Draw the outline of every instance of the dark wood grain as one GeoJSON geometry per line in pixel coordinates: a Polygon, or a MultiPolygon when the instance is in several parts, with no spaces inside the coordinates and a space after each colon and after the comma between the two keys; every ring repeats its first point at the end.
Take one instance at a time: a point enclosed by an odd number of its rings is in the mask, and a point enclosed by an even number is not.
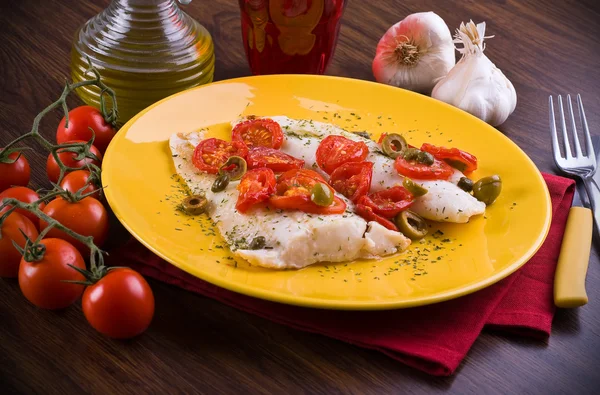
{"type": "MultiPolygon", "coordinates": [[[[170,286],[151,281],[157,303],[154,323],[142,337],[128,342],[111,341],[88,327],[78,306],[59,313],[38,310],[24,300],[15,280],[0,280],[0,393],[215,393],[417,393],[421,392],[492,393],[591,393],[600,387],[600,286],[600,261],[593,251],[587,280],[590,303],[582,309],[557,311],[551,338],[546,343],[488,331],[481,335],[457,373],[451,378],[432,378],[379,354],[320,336],[293,330],[170,286]]],[[[500,129],[526,151],[542,171],[554,172],[548,141],[547,118],[547,98],[550,93],[581,93],[585,101],[589,124],[595,134],[600,134],[600,72],[600,8],[595,1],[552,0],[440,1],[428,0],[368,1],[350,0],[343,21],[339,44],[328,74],[372,80],[371,63],[377,41],[387,28],[411,12],[434,10],[452,27],[467,19],[488,22],[488,33],[497,35],[488,42],[487,54],[515,85],[519,100],[516,111],[500,129]]],[[[58,95],[68,71],[70,43],[76,28],[107,5],[108,1],[60,0],[2,0],[0,7],[0,146],[30,128],[33,117],[58,95]]],[[[216,80],[249,74],[241,42],[237,1],[227,0],[196,0],[185,10],[209,29],[216,43],[216,80]]],[[[45,156],[40,153],[30,155],[34,184],[43,184],[45,156]]],[[[51,136],[59,117],[48,119],[42,129],[51,136]]]]}

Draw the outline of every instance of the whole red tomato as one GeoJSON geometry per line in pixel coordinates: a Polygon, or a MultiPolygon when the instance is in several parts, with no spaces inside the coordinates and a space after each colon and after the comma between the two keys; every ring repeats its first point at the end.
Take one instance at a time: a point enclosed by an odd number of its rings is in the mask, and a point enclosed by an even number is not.
{"type": "MultiPolygon", "coordinates": [[[[40,197],[36,192],[31,189],[26,187],[19,186],[17,187],[11,187],[0,193],[0,205],[4,198],[13,198],[25,203],[31,203],[37,201],[40,197]]],[[[15,211],[28,218],[36,227],[39,223],[38,217],[34,214],[26,210],[22,209],[16,209],[15,211]]],[[[45,203],[40,203],[39,207],[42,209],[45,207],[45,203]]]]}
{"type": "Polygon", "coordinates": [[[30,178],[30,166],[26,157],[18,152],[14,152],[8,155],[8,159],[15,160],[13,163],[4,163],[0,160],[0,192],[12,186],[24,186],[28,185],[30,178]]]}
{"type": "MultiPolygon", "coordinates": [[[[90,172],[86,170],[78,170],[70,173],[65,176],[62,181],[60,185],[63,189],[74,193],[81,189],[85,187],[81,194],[87,194],[96,191],[100,190],[100,180],[90,180],[90,172]]],[[[100,192],[98,192],[90,196],[100,200],[100,192]]]]}
{"type": "Polygon", "coordinates": [[[41,259],[33,262],[27,262],[24,257],[21,261],[18,275],[19,285],[24,296],[32,303],[40,308],[51,309],[57,309],[66,308],[77,300],[84,291],[83,285],[64,282],[64,280],[73,281],[85,281],[85,277],[79,272],[68,266],[69,264],[79,268],[85,270],[85,263],[81,255],[73,245],[61,239],[47,238],[39,242],[46,248],[41,259]]]}
{"type": "Polygon", "coordinates": [[[38,231],[31,221],[17,212],[12,212],[5,220],[0,228],[0,277],[17,277],[19,269],[19,264],[22,256],[13,244],[13,241],[22,248],[25,246],[26,240],[21,231],[31,239],[34,240],[38,237],[38,231]]]}
{"type": "MultiPolygon", "coordinates": [[[[89,151],[94,154],[99,160],[95,160],[90,158],[85,158],[81,160],[75,160],[77,154],[73,152],[59,152],[58,155],[63,164],[69,167],[75,168],[84,166],[85,164],[90,163],[100,166],[101,164],[102,156],[100,152],[96,147],[92,145],[89,151]]],[[[49,180],[56,183],[58,181],[60,174],[60,168],[57,163],[52,154],[49,154],[46,165],[46,169],[49,180]]],[[[69,143],[85,143],[85,141],[80,140],[78,141],[72,141],[69,143]]]]}
{"type": "Polygon", "coordinates": [[[62,144],[68,142],[82,140],[88,142],[92,137],[92,132],[89,128],[93,129],[95,138],[93,143],[103,154],[116,133],[112,125],[106,122],[103,117],[101,112],[97,109],[91,106],[81,106],[69,111],[69,121],[68,128],[65,128],[65,118],[63,117],[57,129],[56,139],[58,144],[62,144]]]}
{"type": "MultiPolygon", "coordinates": [[[[103,205],[96,199],[92,197],[87,197],[78,202],[71,203],[60,196],[47,204],[43,211],[49,216],[56,220],[66,227],[79,234],[85,236],[92,236],[96,245],[101,248],[106,239],[109,225],[107,212],[103,205]]],[[[53,237],[63,239],[71,243],[84,255],[89,254],[89,249],[85,245],[57,228],[53,228],[48,232],[47,237],[53,237]]],[[[43,231],[48,225],[47,221],[40,220],[40,230],[43,231]]]]}
{"type": "Polygon", "coordinates": [[[82,306],[84,314],[89,323],[99,332],[112,338],[123,339],[130,338],[140,334],[146,330],[153,318],[155,305],[152,290],[144,278],[134,270],[127,268],[112,269],[95,284],[87,287],[82,297],[82,306]]]}

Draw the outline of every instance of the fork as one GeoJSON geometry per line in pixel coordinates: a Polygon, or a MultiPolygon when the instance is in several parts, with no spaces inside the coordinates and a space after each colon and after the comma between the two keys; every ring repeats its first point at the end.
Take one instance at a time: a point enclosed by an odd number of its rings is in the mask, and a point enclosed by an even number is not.
{"type": "Polygon", "coordinates": [[[567,101],[571,124],[573,139],[575,150],[575,155],[572,154],[564,112],[562,96],[558,95],[558,100],[560,119],[565,155],[561,155],[554,112],[553,97],[549,96],[550,127],[551,131],[553,155],[555,163],[559,169],[568,174],[578,177],[582,180],[589,198],[594,217],[595,230],[600,232],[600,189],[595,183],[592,178],[596,171],[597,167],[597,162],[586,117],[581,97],[578,93],[577,99],[580,121],[582,125],[584,133],[586,150],[586,155],[583,154],[577,132],[571,97],[567,94],[567,101]]]}
{"type": "Polygon", "coordinates": [[[592,212],[596,230],[599,229],[600,210],[597,206],[600,202],[600,190],[592,178],[596,171],[597,165],[595,154],[580,95],[576,95],[579,110],[580,122],[583,128],[585,140],[586,154],[583,154],[577,131],[571,98],[568,94],[567,101],[570,118],[575,155],[572,154],[562,97],[558,95],[560,121],[562,128],[562,137],[564,148],[564,155],[561,154],[555,116],[553,97],[549,97],[550,126],[554,161],[559,169],[566,173],[581,179],[587,193],[592,211],[580,206],[578,199],[574,199],[567,222],[555,275],[554,288],[554,300],[557,307],[578,307],[587,303],[588,299],[585,289],[585,280],[589,259],[592,235],[592,212]]]}

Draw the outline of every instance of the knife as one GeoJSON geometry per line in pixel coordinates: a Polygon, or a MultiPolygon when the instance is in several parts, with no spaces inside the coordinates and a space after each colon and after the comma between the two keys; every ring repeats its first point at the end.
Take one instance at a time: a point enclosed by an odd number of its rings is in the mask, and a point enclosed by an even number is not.
{"type": "Polygon", "coordinates": [[[556,307],[569,308],[579,307],[587,304],[588,298],[585,288],[585,280],[590,256],[593,228],[593,220],[592,211],[583,205],[581,198],[583,196],[587,198],[582,180],[577,180],[573,201],[570,209],[564,234],[554,280],[554,299],[556,307]]]}

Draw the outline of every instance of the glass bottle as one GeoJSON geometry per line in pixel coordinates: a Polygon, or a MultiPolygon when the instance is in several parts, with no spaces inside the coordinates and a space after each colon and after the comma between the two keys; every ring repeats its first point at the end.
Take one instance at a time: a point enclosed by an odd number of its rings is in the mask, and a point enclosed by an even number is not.
{"type": "MultiPolygon", "coordinates": [[[[180,9],[174,0],[113,0],[106,9],[86,22],[75,34],[71,54],[71,77],[74,82],[81,81],[88,66],[87,56],[100,72],[105,83],[115,91],[118,100],[119,124],[123,124],[144,108],[159,100],[177,92],[203,84],[212,82],[215,62],[213,41],[208,31],[201,25],[180,9]]],[[[96,87],[90,88],[80,88],[77,93],[85,103],[98,107],[100,103],[100,92],[96,87]]],[[[190,0],[180,0],[184,5],[190,0]]]]}

